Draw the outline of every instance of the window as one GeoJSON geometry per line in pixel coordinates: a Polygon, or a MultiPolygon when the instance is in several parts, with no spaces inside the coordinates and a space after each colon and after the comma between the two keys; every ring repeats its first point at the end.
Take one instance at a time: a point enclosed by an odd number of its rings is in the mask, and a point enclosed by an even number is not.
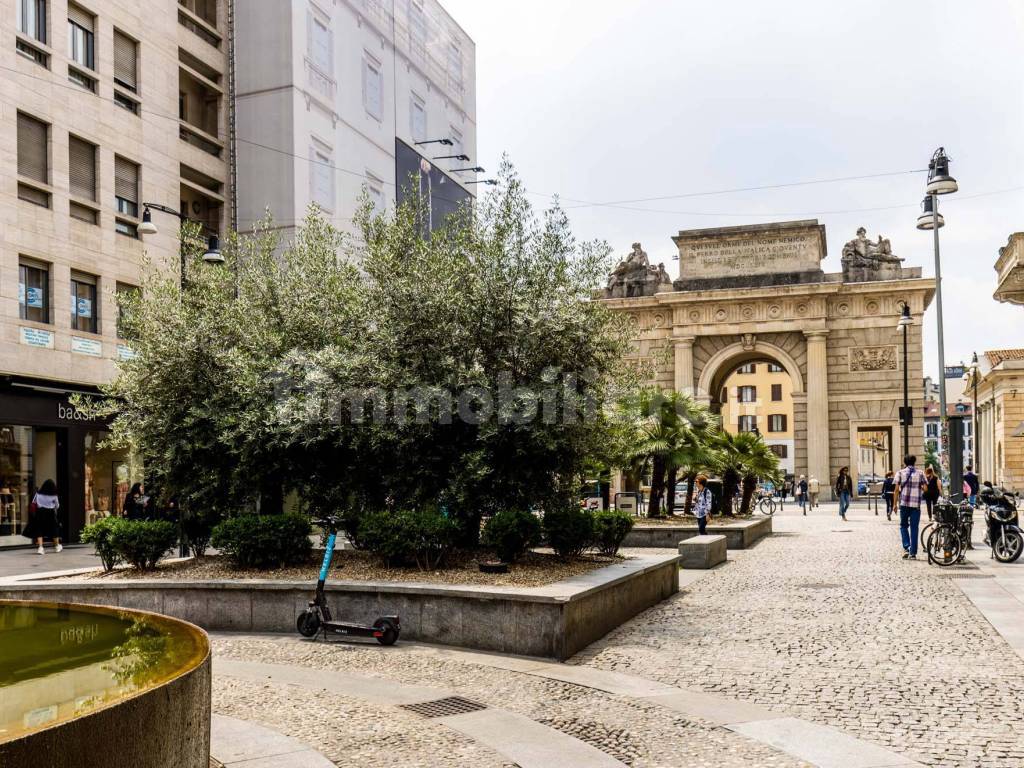
{"type": "Polygon", "coordinates": [[[309,14],[310,34],[308,42],[310,59],[315,66],[322,72],[333,76],[333,34],[327,23],[311,13],[309,14]]]}
{"type": "Polygon", "coordinates": [[[780,365],[776,363],[768,363],[767,368],[768,372],[773,373],[780,373],[786,370],[780,365]]]}
{"type": "Polygon", "coordinates": [[[425,141],[427,132],[427,119],[425,103],[423,99],[415,94],[411,94],[410,103],[410,126],[412,138],[416,142],[425,141]]]}
{"type": "Polygon", "coordinates": [[[410,49],[413,55],[421,59],[425,58],[427,33],[427,24],[424,11],[420,3],[416,0],[409,0],[409,12],[408,16],[410,49]]]}
{"type": "MultiPolygon", "coordinates": [[[[48,150],[48,125],[19,111],[17,118],[17,132],[18,174],[26,179],[48,187],[49,181],[48,150]]],[[[40,189],[30,183],[18,182],[18,194],[20,199],[48,208],[50,204],[50,194],[48,190],[40,189]]]]}
{"type": "Polygon", "coordinates": [[[47,40],[46,29],[46,0],[17,0],[16,10],[17,14],[17,30],[23,34],[45,44],[47,40]]]}
{"type": "Polygon", "coordinates": [[[771,400],[777,402],[782,400],[782,384],[771,384],[771,400]]]}
{"type": "Polygon", "coordinates": [[[139,165],[119,156],[115,156],[115,192],[117,213],[136,218],[138,213],[139,165]]]}
{"type": "Polygon", "coordinates": [[[115,104],[124,109],[137,115],[139,112],[139,103],[121,93],[115,91],[113,95],[113,100],[115,104]]]}
{"type": "Polygon", "coordinates": [[[938,424],[935,422],[928,422],[925,426],[926,437],[931,438],[938,438],[938,424]]]}
{"type": "Polygon", "coordinates": [[[788,458],[788,446],[784,444],[772,444],[768,446],[772,452],[776,454],[779,458],[783,459],[788,458]]]}
{"type": "Polygon", "coordinates": [[[324,210],[330,212],[334,211],[334,170],[332,166],[332,161],[329,151],[315,145],[310,148],[310,198],[324,210]]]}
{"type": "Polygon", "coordinates": [[[768,432],[783,432],[787,431],[787,423],[788,419],[786,414],[770,414],[768,417],[768,432]]]}
{"type": "Polygon", "coordinates": [[[451,150],[451,154],[459,154],[463,153],[464,147],[463,133],[454,126],[450,126],[449,137],[453,143],[451,150]]]}
{"type": "Polygon", "coordinates": [[[737,368],[736,373],[741,374],[754,374],[756,371],[756,363],[749,363],[741,366],[737,368]]]}
{"type": "Polygon", "coordinates": [[[95,69],[94,34],[94,17],[90,14],[77,6],[68,4],[68,56],[77,65],[91,70],[95,69]]]}
{"type": "Polygon", "coordinates": [[[741,386],[737,388],[738,396],[738,401],[744,403],[752,403],[756,401],[756,386],[741,386]]]}
{"type": "Polygon", "coordinates": [[[19,263],[19,315],[20,319],[43,323],[50,323],[49,272],[49,265],[22,258],[19,263]]]}
{"type": "Polygon", "coordinates": [[[754,432],[757,428],[757,419],[756,415],[742,415],[738,417],[738,432],[754,432]]]}
{"type": "Polygon", "coordinates": [[[461,92],[463,86],[462,57],[461,47],[454,41],[449,44],[447,54],[448,54],[447,69],[449,85],[457,91],[461,92]]]}
{"type": "Polygon", "coordinates": [[[725,405],[728,401],[728,389],[725,387],[723,387],[720,392],[720,403],[725,405]]]}
{"type": "Polygon", "coordinates": [[[367,53],[363,54],[362,89],[363,103],[367,113],[376,119],[380,120],[382,116],[382,72],[380,63],[367,53]]]}
{"type": "Polygon", "coordinates": [[[94,333],[98,332],[97,281],[95,277],[72,271],[70,285],[71,311],[71,326],[72,330],[94,333]]]}
{"type": "Polygon", "coordinates": [[[385,213],[385,205],[383,191],[383,182],[368,172],[365,186],[368,196],[373,206],[373,215],[379,215],[385,213]]]}
{"type": "Polygon", "coordinates": [[[74,218],[93,224],[99,223],[97,213],[93,207],[80,203],[73,198],[96,201],[96,146],[74,136],[69,136],[69,190],[72,197],[69,206],[70,215],[74,218]]]}
{"type": "Polygon", "coordinates": [[[116,327],[117,337],[124,339],[131,339],[132,335],[131,331],[127,326],[125,305],[134,301],[141,297],[141,290],[136,286],[118,282],[116,285],[116,295],[118,307],[118,313],[116,327]]]}
{"type": "Polygon", "coordinates": [[[137,42],[115,29],[113,35],[114,69],[114,82],[118,85],[133,92],[137,92],[138,85],[137,78],[137,42]]]}

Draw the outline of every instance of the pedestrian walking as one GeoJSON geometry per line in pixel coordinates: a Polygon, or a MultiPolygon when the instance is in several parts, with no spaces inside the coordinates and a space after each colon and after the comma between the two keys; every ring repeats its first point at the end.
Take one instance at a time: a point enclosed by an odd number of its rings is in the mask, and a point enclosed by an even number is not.
{"type": "Polygon", "coordinates": [[[882,486],[882,493],[885,503],[887,520],[891,520],[894,504],[894,495],[896,483],[893,471],[889,470],[886,473],[882,486]]]}
{"type": "Polygon", "coordinates": [[[795,493],[800,505],[803,515],[807,514],[807,508],[808,484],[804,475],[801,475],[797,483],[796,484],[795,493]]]}
{"type": "Polygon", "coordinates": [[[820,482],[814,475],[811,475],[808,485],[808,489],[810,506],[813,509],[819,506],[820,482]]]}
{"type": "Polygon", "coordinates": [[[125,498],[123,505],[122,513],[125,518],[132,520],[141,520],[147,518],[147,504],[149,500],[144,493],[143,485],[137,482],[133,484],[125,498]]]}
{"type": "Polygon", "coordinates": [[[48,539],[54,541],[54,551],[59,553],[63,549],[60,539],[60,531],[58,515],[59,503],[56,486],[53,480],[47,479],[40,487],[34,496],[29,507],[29,521],[24,530],[22,535],[36,541],[38,555],[44,555],[44,540],[48,539]]]}
{"type": "Polygon", "coordinates": [[[708,477],[702,473],[697,475],[696,480],[696,495],[694,505],[694,514],[698,523],[699,535],[706,535],[707,517],[710,513],[712,505],[712,495],[710,490],[706,486],[708,477]]]}
{"type": "Polygon", "coordinates": [[[927,507],[928,520],[932,520],[934,505],[938,501],[942,494],[942,489],[941,480],[931,466],[927,466],[924,473],[927,485],[924,497],[927,507]]]}
{"type": "Polygon", "coordinates": [[[904,551],[903,559],[916,559],[920,518],[920,506],[928,484],[924,473],[916,468],[916,455],[907,455],[904,460],[904,467],[898,474],[896,480],[895,496],[899,501],[900,527],[901,540],[904,551]]]}
{"type": "Polygon", "coordinates": [[[835,492],[839,500],[839,513],[842,520],[846,520],[846,513],[850,505],[852,494],[852,482],[847,465],[840,468],[835,484],[835,492]]]}
{"type": "Polygon", "coordinates": [[[978,495],[980,487],[978,476],[973,471],[973,465],[967,465],[965,473],[963,477],[964,482],[968,488],[969,494],[968,498],[969,502],[972,506],[976,505],[978,495]]]}

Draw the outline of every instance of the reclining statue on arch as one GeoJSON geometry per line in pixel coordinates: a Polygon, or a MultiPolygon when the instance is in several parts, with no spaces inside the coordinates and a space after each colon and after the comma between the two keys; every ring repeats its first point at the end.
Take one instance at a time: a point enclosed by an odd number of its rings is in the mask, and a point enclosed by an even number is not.
{"type": "Polygon", "coordinates": [[[866,237],[865,227],[859,227],[856,233],[856,237],[844,245],[842,251],[842,261],[844,281],[853,282],[876,280],[899,279],[902,275],[901,263],[903,259],[892,254],[890,241],[879,234],[877,242],[873,242],[866,237]]]}

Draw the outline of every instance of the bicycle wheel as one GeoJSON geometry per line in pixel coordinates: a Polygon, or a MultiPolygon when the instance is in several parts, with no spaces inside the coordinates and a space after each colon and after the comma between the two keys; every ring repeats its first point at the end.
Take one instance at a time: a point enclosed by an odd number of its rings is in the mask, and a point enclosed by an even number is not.
{"type": "Polygon", "coordinates": [[[963,546],[959,537],[951,527],[939,524],[929,535],[926,548],[929,562],[944,567],[954,565],[960,558],[963,546]]]}
{"type": "Polygon", "coordinates": [[[926,544],[928,536],[934,528],[936,524],[933,522],[928,522],[922,529],[920,532],[919,540],[919,548],[922,550],[926,550],[926,544]]]}
{"type": "Polygon", "coordinates": [[[776,501],[772,498],[766,498],[761,502],[760,511],[764,514],[770,516],[774,515],[776,508],[776,501]]]}

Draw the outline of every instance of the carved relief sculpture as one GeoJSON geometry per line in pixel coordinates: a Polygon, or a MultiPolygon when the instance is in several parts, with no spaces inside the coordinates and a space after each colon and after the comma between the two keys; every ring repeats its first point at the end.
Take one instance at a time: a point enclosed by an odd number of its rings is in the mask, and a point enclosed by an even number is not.
{"type": "Polygon", "coordinates": [[[647,255],[639,243],[634,243],[630,254],[618,264],[610,274],[605,292],[605,298],[624,298],[644,296],[651,296],[660,291],[672,290],[671,279],[664,267],[664,263],[660,263],[655,267],[651,266],[647,255]]]}
{"type": "Polygon", "coordinates": [[[877,243],[867,239],[865,228],[859,227],[854,239],[846,243],[842,250],[843,282],[860,282],[876,280],[893,280],[902,278],[901,258],[892,254],[890,241],[879,234],[877,243]]]}
{"type": "Polygon", "coordinates": [[[852,372],[865,371],[898,370],[897,345],[884,345],[880,346],[855,347],[850,349],[849,367],[852,372]]]}

